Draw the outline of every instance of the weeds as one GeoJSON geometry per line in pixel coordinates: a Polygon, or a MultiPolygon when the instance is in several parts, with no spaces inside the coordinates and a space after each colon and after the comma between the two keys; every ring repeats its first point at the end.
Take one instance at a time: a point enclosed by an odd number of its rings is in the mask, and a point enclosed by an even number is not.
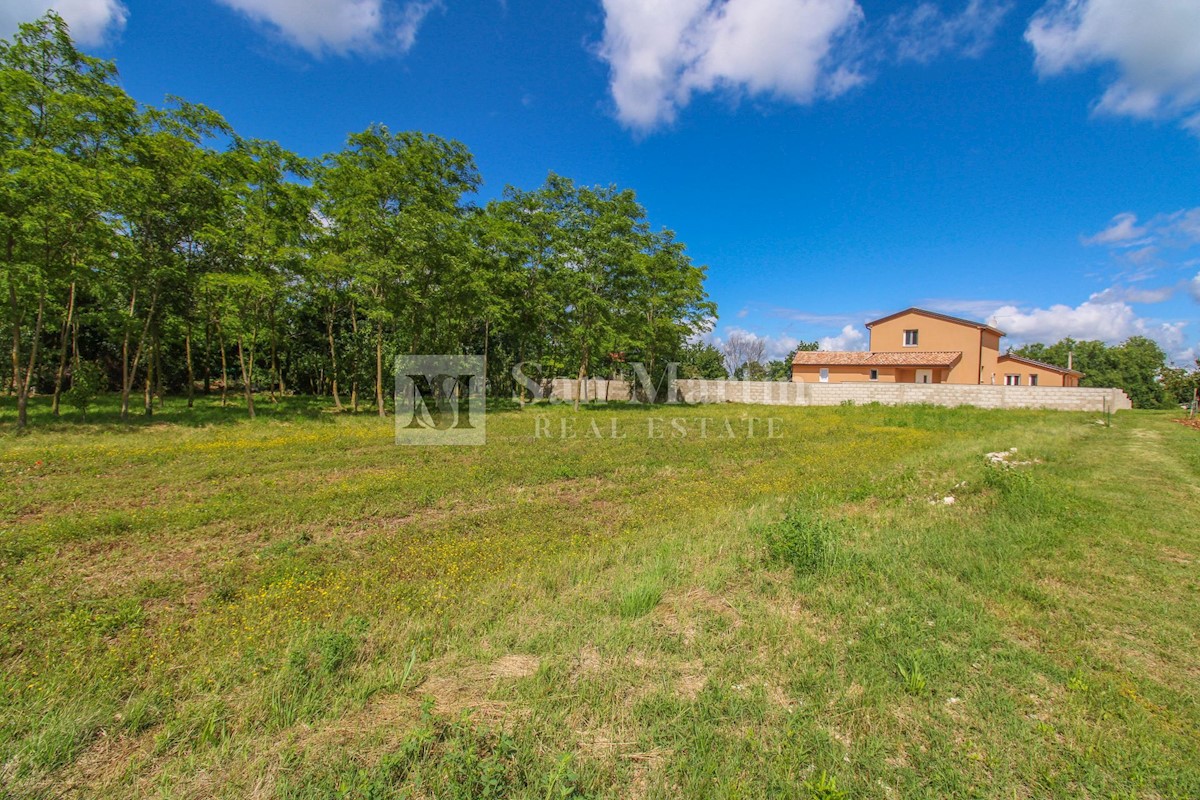
{"type": "Polygon", "coordinates": [[[808,512],[792,509],[782,520],[766,526],[762,532],[770,560],[784,563],[791,567],[800,575],[822,572],[834,566],[838,559],[839,550],[837,532],[830,523],[808,512]]]}
{"type": "Polygon", "coordinates": [[[804,786],[811,800],[846,800],[849,796],[847,792],[839,788],[836,778],[827,774],[823,769],[817,776],[805,782],[804,786]]]}
{"type": "Polygon", "coordinates": [[[497,800],[516,798],[567,800],[587,797],[579,788],[580,781],[570,756],[565,754],[553,759],[544,756],[531,743],[474,723],[467,717],[451,719],[435,714],[428,704],[423,707],[420,727],[406,737],[395,751],[384,755],[375,767],[334,770],[334,774],[307,776],[303,781],[287,780],[280,795],[291,800],[332,796],[360,800],[389,797],[434,797],[444,800],[497,800]]]}
{"type": "Polygon", "coordinates": [[[926,693],[928,688],[928,681],[918,657],[914,655],[905,660],[898,663],[897,668],[903,683],[906,692],[913,695],[922,695],[926,693]]]}

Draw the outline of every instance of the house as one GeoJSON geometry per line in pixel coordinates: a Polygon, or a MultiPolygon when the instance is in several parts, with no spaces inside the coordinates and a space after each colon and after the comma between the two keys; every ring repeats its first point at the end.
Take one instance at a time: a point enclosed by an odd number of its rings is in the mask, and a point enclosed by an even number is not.
{"type": "Polygon", "coordinates": [[[1000,353],[1000,342],[1004,332],[990,325],[917,308],[910,308],[867,323],[870,338],[868,351],[802,351],[797,353],[792,363],[792,382],[831,382],[864,381],[896,383],[933,383],[1076,387],[1082,373],[1010,354],[1000,353]]]}

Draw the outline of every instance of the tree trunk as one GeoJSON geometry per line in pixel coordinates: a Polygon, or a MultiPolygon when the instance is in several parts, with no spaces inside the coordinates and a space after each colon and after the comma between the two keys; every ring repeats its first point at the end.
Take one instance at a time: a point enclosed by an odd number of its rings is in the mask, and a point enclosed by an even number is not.
{"type": "Polygon", "coordinates": [[[330,351],[331,363],[331,383],[332,397],[335,404],[335,409],[339,412],[343,410],[340,398],[337,377],[338,372],[335,341],[333,331],[333,313],[331,309],[327,315],[327,332],[330,351]]]}
{"type": "Polygon", "coordinates": [[[74,389],[74,377],[79,366],[80,358],[78,342],[79,324],[79,319],[76,317],[73,324],[71,338],[71,356],[72,370],[69,383],[69,388],[74,389]]]}
{"type": "Polygon", "coordinates": [[[44,294],[39,296],[38,310],[28,363],[24,377],[18,389],[18,430],[24,430],[27,425],[27,405],[32,385],[33,374],[35,370],[40,338],[43,324],[45,299],[44,294]]]}
{"type": "Polygon", "coordinates": [[[67,363],[67,358],[70,332],[72,327],[76,285],[74,281],[70,284],[66,316],[61,330],[60,341],[60,355],[59,366],[56,374],[55,385],[52,402],[52,413],[55,417],[59,416],[60,401],[67,363]]]}
{"type": "MultiPolygon", "coordinates": [[[[278,392],[281,400],[286,394],[286,389],[282,362],[278,360],[276,362],[276,378],[278,386],[278,392]]],[[[277,359],[277,354],[273,349],[273,359],[277,359]]],[[[288,351],[284,350],[283,356],[286,358],[288,351]]]]}
{"type": "Polygon", "coordinates": [[[588,363],[588,351],[585,346],[582,353],[580,367],[577,380],[577,388],[574,403],[574,410],[578,411],[583,390],[584,382],[587,371],[588,363]]]}
{"type": "Polygon", "coordinates": [[[211,344],[212,322],[211,318],[206,320],[205,327],[204,362],[203,365],[203,393],[208,396],[211,390],[211,344]]]}
{"type": "Polygon", "coordinates": [[[277,387],[281,396],[282,392],[282,386],[277,355],[277,336],[275,320],[275,312],[273,307],[270,316],[271,340],[270,344],[271,350],[271,374],[272,381],[270,398],[273,403],[277,403],[278,399],[276,393],[277,387]]]}
{"type": "MultiPolygon", "coordinates": [[[[23,315],[20,311],[14,282],[9,282],[9,298],[12,328],[11,369],[11,381],[6,389],[7,394],[12,395],[18,393],[20,368],[20,329],[23,315]]],[[[11,234],[7,240],[7,263],[11,264],[13,260],[14,240],[11,234]]]]}
{"type": "Polygon", "coordinates": [[[9,395],[18,393],[20,384],[20,352],[21,338],[20,334],[22,315],[19,310],[19,306],[14,283],[9,284],[9,297],[12,326],[11,363],[12,369],[11,380],[9,395]]]}
{"type": "Polygon", "coordinates": [[[252,386],[252,376],[248,369],[243,347],[243,338],[240,333],[237,338],[237,347],[248,413],[251,419],[255,419],[255,413],[252,386]]]}
{"type": "Polygon", "coordinates": [[[192,340],[192,324],[189,318],[185,333],[185,350],[187,389],[187,406],[190,410],[194,405],[194,371],[191,346],[192,340]]]}
{"type": "MultiPolygon", "coordinates": [[[[128,416],[129,402],[133,384],[144,347],[146,339],[156,307],[157,293],[157,288],[152,295],[149,309],[139,337],[138,343],[131,360],[129,354],[130,332],[127,324],[122,351],[122,377],[121,420],[126,420],[128,416]]],[[[129,311],[129,315],[132,320],[136,305],[136,290],[132,290],[129,311]]]]}
{"type": "Polygon", "coordinates": [[[384,417],[386,413],[384,401],[383,384],[383,328],[382,321],[377,323],[376,332],[376,374],[375,381],[377,412],[380,417],[384,417]]]}
{"type": "Polygon", "coordinates": [[[153,417],[153,402],[152,383],[155,363],[152,352],[147,360],[143,394],[144,408],[144,415],[147,417],[153,417]]]}
{"type": "Polygon", "coordinates": [[[226,348],[223,337],[223,330],[218,321],[217,327],[218,341],[221,353],[222,382],[221,397],[221,401],[222,407],[226,407],[227,403],[228,369],[226,348]]]}
{"type": "Polygon", "coordinates": [[[127,324],[123,337],[122,345],[121,368],[122,366],[121,387],[121,398],[120,417],[123,421],[127,418],[129,401],[129,385],[130,381],[129,368],[129,360],[130,332],[127,324]]]}
{"type": "Polygon", "coordinates": [[[351,396],[350,400],[351,408],[354,413],[358,413],[359,409],[358,384],[359,366],[358,336],[357,315],[353,301],[350,306],[353,340],[355,344],[352,358],[351,381],[351,396]]]}
{"type": "Polygon", "coordinates": [[[153,351],[155,376],[154,393],[152,400],[157,396],[158,406],[160,410],[163,408],[164,396],[164,382],[161,355],[161,336],[156,333],[153,343],[153,351]]]}

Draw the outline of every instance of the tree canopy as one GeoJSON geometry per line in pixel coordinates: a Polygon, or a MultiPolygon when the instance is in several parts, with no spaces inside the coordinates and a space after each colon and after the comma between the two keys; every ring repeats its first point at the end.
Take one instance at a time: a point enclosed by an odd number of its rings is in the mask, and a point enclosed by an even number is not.
{"type": "Polygon", "coordinates": [[[1167,366],[1165,353],[1157,343],[1147,337],[1135,336],[1116,346],[1109,346],[1100,341],[1065,339],[1051,345],[1032,343],[1012,351],[1016,355],[1063,367],[1070,365],[1084,374],[1080,382],[1081,386],[1122,388],[1128,395],[1136,408],[1161,408],[1173,402],[1163,379],[1167,366]]]}
{"type": "Polygon", "coordinates": [[[118,84],[115,65],[79,52],[60,16],[51,11],[0,45],[0,277],[12,358],[5,391],[17,397],[19,426],[25,426],[28,397],[39,391],[59,396],[74,386],[73,402],[105,385],[120,392],[123,416],[140,392],[143,413],[151,414],[165,392],[219,390],[227,403],[235,387],[251,417],[257,393],[276,397],[289,390],[329,395],[336,408],[357,408],[367,393],[377,414],[387,413],[394,355],[423,353],[483,355],[491,392],[512,392],[511,370],[520,361],[579,376],[612,374],[639,360],[654,375],[695,352],[689,342],[709,329],[716,310],[704,291],[705,268],[694,264],[672,231],[652,227],[633,190],[611,186],[583,186],[553,173],[535,190],[510,187],[485,206],[473,201],[483,181],[471,152],[461,142],[376,124],[348,137],[341,151],[306,159],[272,141],[241,138],[215,110],[172,97],[161,109],[137,104],[118,84]]]}

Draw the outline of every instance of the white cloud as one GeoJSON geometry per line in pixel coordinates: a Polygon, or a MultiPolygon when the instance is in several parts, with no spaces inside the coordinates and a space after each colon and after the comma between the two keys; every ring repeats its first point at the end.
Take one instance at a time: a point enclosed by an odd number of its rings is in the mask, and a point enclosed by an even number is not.
{"type": "Polygon", "coordinates": [[[1051,0],[1032,18],[1024,37],[1034,48],[1036,70],[1044,77],[1099,65],[1115,65],[1117,74],[1095,106],[1099,112],[1143,118],[1178,118],[1194,132],[1200,133],[1200,54],[1200,3],[1187,0],[1051,0]]]}
{"type": "Polygon", "coordinates": [[[843,92],[863,80],[851,66],[831,64],[830,54],[836,39],[852,30],[863,17],[856,0],[657,0],[604,0],[605,28],[599,55],[611,66],[611,91],[620,121],[631,127],[646,130],[673,121],[679,108],[686,106],[694,93],[718,90],[776,97],[801,104],[843,92]]]}
{"type": "Polygon", "coordinates": [[[1096,234],[1083,240],[1085,245],[1101,245],[1126,244],[1133,240],[1138,240],[1147,233],[1147,228],[1138,226],[1137,214],[1126,212],[1115,215],[1109,226],[1096,234]]]}
{"type": "Polygon", "coordinates": [[[1200,243],[1200,207],[1179,211],[1167,217],[1163,232],[1165,236],[1184,246],[1200,243]]]}
{"type": "Polygon", "coordinates": [[[976,57],[985,50],[1011,5],[1010,0],[968,0],[960,13],[947,14],[927,0],[868,25],[858,0],[602,0],[606,24],[598,54],[610,67],[610,89],[619,119],[627,126],[644,131],[672,122],[697,93],[723,92],[734,97],[761,96],[801,104],[839,95],[867,81],[867,68],[891,61],[927,62],[949,51],[976,57]]]}
{"type": "Polygon", "coordinates": [[[1101,292],[1091,295],[1089,302],[1102,304],[1115,303],[1126,303],[1153,304],[1165,302],[1174,296],[1177,286],[1166,286],[1152,289],[1141,289],[1130,287],[1111,287],[1101,292]]]}
{"type": "Polygon", "coordinates": [[[820,338],[819,345],[820,350],[853,351],[866,349],[867,341],[865,335],[853,325],[846,324],[838,335],[820,338]]]}
{"type": "Polygon", "coordinates": [[[402,5],[385,0],[306,0],[300,3],[293,0],[216,0],[221,4],[240,12],[291,44],[318,56],[327,52],[342,55],[354,52],[406,52],[415,44],[417,32],[428,13],[441,5],[439,0],[410,0],[402,5]]]}
{"type": "Polygon", "coordinates": [[[901,61],[912,61],[926,63],[947,52],[957,52],[969,57],[980,57],[990,44],[996,30],[1011,9],[1011,3],[985,0],[969,0],[963,11],[956,15],[947,15],[933,2],[923,2],[911,9],[894,14],[888,21],[888,33],[894,43],[896,58],[901,61]]]}
{"type": "Polygon", "coordinates": [[[1200,273],[1199,273],[1188,282],[1188,290],[1194,300],[1200,303],[1200,273]]]}
{"type": "Polygon", "coordinates": [[[128,16],[127,8],[118,0],[4,0],[0,5],[0,36],[6,37],[16,32],[20,23],[33,21],[41,16],[48,10],[53,9],[59,13],[68,24],[73,38],[79,45],[90,46],[101,44],[111,35],[119,32],[123,29],[128,16]]]}
{"type": "Polygon", "coordinates": [[[1003,300],[990,300],[984,299],[978,300],[955,298],[947,299],[933,298],[931,299],[923,299],[917,302],[918,307],[947,314],[963,316],[972,319],[983,319],[1000,307],[1015,304],[1015,301],[1003,300]]]}
{"type": "Polygon", "coordinates": [[[1126,302],[1114,302],[1094,297],[1076,307],[1057,304],[1046,309],[1036,308],[1026,312],[1012,305],[999,308],[988,319],[988,323],[1005,331],[1008,337],[1004,343],[1016,346],[1032,342],[1051,344],[1068,337],[1080,340],[1099,340],[1109,344],[1117,344],[1132,336],[1146,336],[1157,341],[1172,358],[1177,358],[1184,346],[1186,322],[1157,322],[1139,317],[1126,302]]]}

